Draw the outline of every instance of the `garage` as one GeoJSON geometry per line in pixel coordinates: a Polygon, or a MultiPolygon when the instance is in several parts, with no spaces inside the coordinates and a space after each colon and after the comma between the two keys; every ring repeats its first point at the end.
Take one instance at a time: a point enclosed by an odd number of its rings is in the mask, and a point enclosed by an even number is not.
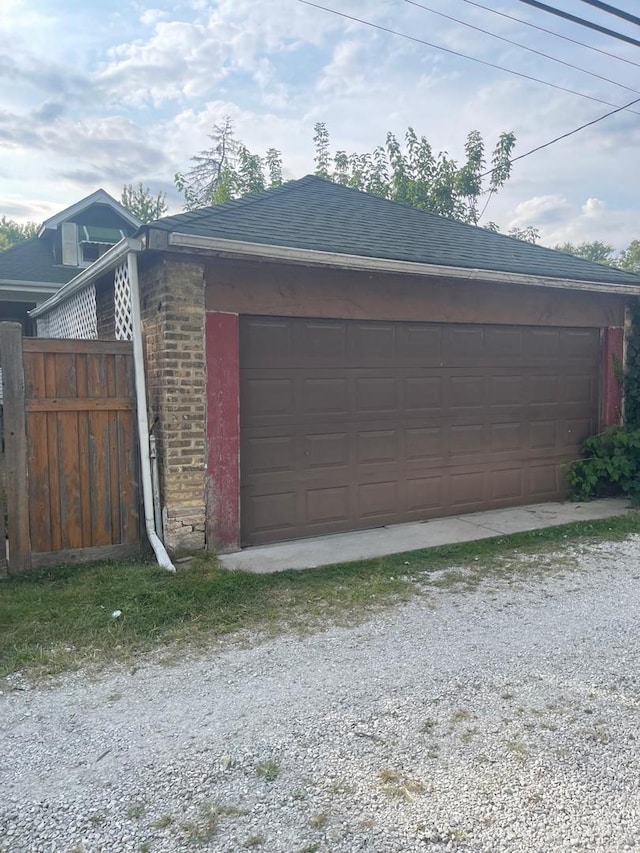
{"type": "Polygon", "coordinates": [[[138,282],[148,410],[156,442],[159,478],[154,516],[168,548],[229,553],[240,548],[540,502],[566,497],[564,465],[578,456],[583,438],[624,419],[621,371],[633,350],[625,344],[632,331],[632,308],[640,293],[640,276],[400,204],[310,175],[256,195],[148,223],[137,237],[80,274],[54,297],[48,311],[74,312],[80,290],[95,301],[97,329],[121,329],[122,301],[116,301],[116,282],[138,282]]]}
{"type": "Polygon", "coordinates": [[[600,329],[579,327],[399,322],[293,317],[241,316],[239,325],[241,526],[242,544],[258,544],[565,497],[562,465],[577,456],[581,441],[599,428],[600,329]]]}

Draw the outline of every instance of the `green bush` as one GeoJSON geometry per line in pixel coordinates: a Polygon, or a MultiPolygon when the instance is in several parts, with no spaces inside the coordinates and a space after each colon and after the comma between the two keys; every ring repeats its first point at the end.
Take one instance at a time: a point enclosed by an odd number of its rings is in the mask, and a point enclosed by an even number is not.
{"type": "Polygon", "coordinates": [[[567,478],[572,490],[572,497],[577,500],[584,500],[619,493],[629,496],[634,504],[640,504],[640,429],[631,429],[620,426],[612,426],[601,433],[585,440],[582,449],[584,458],[571,464],[567,472],[567,478]]]}

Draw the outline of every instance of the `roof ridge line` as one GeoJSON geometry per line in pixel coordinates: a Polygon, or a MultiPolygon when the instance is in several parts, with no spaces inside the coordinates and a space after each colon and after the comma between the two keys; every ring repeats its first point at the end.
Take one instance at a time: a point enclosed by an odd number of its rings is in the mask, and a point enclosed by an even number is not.
{"type": "MultiPolygon", "coordinates": [[[[291,179],[276,187],[271,187],[259,193],[251,193],[236,199],[232,199],[217,205],[211,205],[191,211],[185,211],[170,217],[166,217],[166,219],[171,219],[191,213],[194,220],[211,215],[219,216],[231,210],[237,210],[241,208],[247,207],[262,200],[269,195],[283,194],[292,191],[295,185],[307,180],[310,177],[314,176],[307,175],[297,179],[291,179]]],[[[163,218],[155,222],[164,222],[163,218]]],[[[155,223],[148,223],[152,225],[155,223]]]]}

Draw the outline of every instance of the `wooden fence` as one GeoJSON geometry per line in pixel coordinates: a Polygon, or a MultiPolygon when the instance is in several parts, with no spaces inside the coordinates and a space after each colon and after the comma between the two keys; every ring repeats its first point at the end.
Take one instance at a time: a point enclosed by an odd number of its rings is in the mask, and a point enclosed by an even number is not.
{"type": "Polygon", "coordinates": [[[0,364],[2,368],[7,531],[1,540],[7,543],[3,554],[9,574],[49,565],[103,558],[129,556],[140,553],[139,471],[132,344],[125,342],[23,338],[19,324],[0,323],[0,364]]]}

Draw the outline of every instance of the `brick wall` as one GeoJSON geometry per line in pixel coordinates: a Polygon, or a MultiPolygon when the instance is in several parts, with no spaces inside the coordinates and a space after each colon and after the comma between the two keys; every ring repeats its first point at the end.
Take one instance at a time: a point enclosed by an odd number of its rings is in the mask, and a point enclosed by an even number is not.
{"type": "Polygon", "coordinates": [[[140,269],[141,306],[147,365],[147,376],[151,423],[156,419],[155,432],[158,440],[161,486],[166,546],[171,549],[205,547],[206,414],[204,271],[202,263],[189,259],[183,260],[165,256],[140,269]]]}

